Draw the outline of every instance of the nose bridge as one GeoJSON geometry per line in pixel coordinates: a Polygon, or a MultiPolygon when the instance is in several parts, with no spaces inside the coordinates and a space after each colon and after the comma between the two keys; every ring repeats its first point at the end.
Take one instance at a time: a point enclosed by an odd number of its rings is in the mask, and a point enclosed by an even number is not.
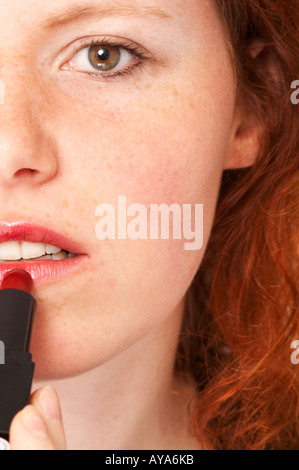
{"type": "Polygon", "coordinates": [[[5,102],[5,87],[4,82],[0,80],[0,105],[4,104],[5,102]]]}
{"type": "Polygon", "coordinates": [[[41,83],[39,79],[36,61],[36,51],[33,39],[30,35],[30,31],[20,31],[20,24],[17,30],[17,23],[3,28],[0,32],[0,133],[4,132],[7,133],[19,125],[18,135],[21,137],[22,134],[28,138],[33,135],[32,130],[37,122],[38,115],[35,111],[39,106],[39,102],[41,98],[41,83]],[[2,105],[1,102],[1,94],[2,96],[2,105]],[[18,124],[22,122],[22,126],[18,124]]]}
{"type": "Polygon", "coordinates": [[[56,163],[53,150],[54,146],[52,139],[45,130],[44,116],[41,109],[42,93],[40,82],[34,75],[24,60],[15,68],[12,62],[6,62],[0,69],[0,78],[4,92],[3,104],[0,104],[0,181],[1,185],[6,183],[11,184],[22,180],[18,177],[16,180],[15,175],[20,175],[20,170],[34,170],[34,181],[42,182],[56,173],[56,163]]]}
{"type": "Polygon", "coordinates": [[[33,188],[45,183],[55,176],[58,168],[57,150],[57,142],[49,124],[49,108],[52,104],[51,98],[43,81],[36,57],[39,49],[38,34],[34,26],[38,23],[40,13],[35,12],[34,5],[30,0],[23,3],[24,7],[23,14],[16,10],[17,5],[15,0],[5,1],[0,0],[0,7],[0,198],[13,187],[16,191],[18,187],[24,188],[24,184],[33,188]]]}
{"type": "MultiPolygon", "coordinates": [[[[34,82],[33,77],[26,69],[25,63],[23,67],[19,64],[14,65],[12,62],[8,63],[7,62],[0,65],[0,93],[2,89],[2,103],[0,105],[0,130],[4,129],[8,130],[8,128],[19,120],[31,120],[32,114],[32,110],[34,106],[34,96],[31,90],[35,89],[35,95],[39,94],[38,84],[34,82]]],[[[1,47],[0,50],[0,63],[6,59],[1,56],[1,47]]]]}
{"type": "Polygon", "coordinates": [[[2,74],[2,88],[4,88],[4,95],[3,104],[0,105],[0,150],[1,160],[5,155],[16,153],[33,152],[36,145],[36,137],[38,136],[37,127],[37,122],[34,118],[33,108],[34,104],[28,95],[28,90],[26,90],[26,82],[20,77],[13,76],[13,79],[6,79],[4,82],[2,74]]]}

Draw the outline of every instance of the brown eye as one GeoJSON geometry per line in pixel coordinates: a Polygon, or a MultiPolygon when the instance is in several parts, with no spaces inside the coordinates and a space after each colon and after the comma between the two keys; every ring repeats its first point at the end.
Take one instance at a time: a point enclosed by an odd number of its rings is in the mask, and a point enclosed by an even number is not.
{"type": "Polygon", "coordinates": [[[107,41],[102,41],[96,42],[89,40],[89,44],[85,43],[77,52],[73,54],[71,58],[61,66],[62,70],[72,71],[89,74],[97,78],[98,76],[103,79],[122,76],[132,71],[132,69],[142,66],[145,60],[143,55],[133,45],[115,44],[111,44],[107,41]],[[142,58],[144,60],[137,60],[142,58]]]}
{"type": "Polygon", "coordinates": [[[102,71],[107,71],[111,70],[119,63],[121,55],[119,46],[110,46],[106,45],[104,46],[98,45],[94,45],[89,48],[88,56],[90,64],[96,69],[102,71]]]}

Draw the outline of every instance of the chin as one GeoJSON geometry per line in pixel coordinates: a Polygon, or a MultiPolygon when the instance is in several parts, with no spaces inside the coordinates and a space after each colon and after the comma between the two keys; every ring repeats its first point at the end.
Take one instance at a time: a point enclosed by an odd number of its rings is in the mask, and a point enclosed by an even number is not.
{"type": "Polygon", "coordinates": [[[45,381],[56,380],[73,377],[81,374],[95,367],[94,362],[90,360],[92,356],[85,355],[85,359],[79,352],[77,348],[62,351],[57,348],[45,348],[47,347],[39,348],[34,347],[32,350],[33,361],[35,364],[34,381],[45,381]]]}

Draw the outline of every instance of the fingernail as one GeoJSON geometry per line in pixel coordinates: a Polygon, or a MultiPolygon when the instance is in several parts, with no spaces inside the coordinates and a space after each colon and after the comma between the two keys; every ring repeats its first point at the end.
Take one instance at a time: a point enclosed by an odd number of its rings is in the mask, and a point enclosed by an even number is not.
{"type": "Polygon", "coordinates": [[[39,401],[42,409],[45,416],[48,420],[56,423],[57,424],[61,424],[61,414],[60,407],[57,394],[54,388],[50,386],[45,386],[42,390],[40,394],[39,401]]]}
{"type": "Polygon", "coordinates": [[[42,419],[38,413],[32,405],[27,405],[24,409],[22,415],[22,420],[25,426],[30,432],[33,436],[40,438],[46,438],[48,437],[47,433],[47,429],[42,419]]]}

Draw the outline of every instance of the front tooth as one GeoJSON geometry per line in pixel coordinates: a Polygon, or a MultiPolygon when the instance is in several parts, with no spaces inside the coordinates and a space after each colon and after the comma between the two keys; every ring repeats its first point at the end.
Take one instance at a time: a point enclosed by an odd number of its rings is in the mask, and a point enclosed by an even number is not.
{"type": "Polygon", "coordinates": [[[19,241],[9,241],[1,243],[0,244],[0,259],[7,260],[19,260],[21,257],[21,247],[19,241]]]}
{"type": "Polygon", "coordinates": [[[48,244],[46,244],[46,253],[48,254],[57,253],[61,251],[61,248],[48,244]]]}
{"type": "Polygon", "coordinates": [[[35,243],[23,241],[21,243],[21,257],[24,259],[36,258],[44,255],[46,251],[46,245],[43,243],[35,243]]]}

